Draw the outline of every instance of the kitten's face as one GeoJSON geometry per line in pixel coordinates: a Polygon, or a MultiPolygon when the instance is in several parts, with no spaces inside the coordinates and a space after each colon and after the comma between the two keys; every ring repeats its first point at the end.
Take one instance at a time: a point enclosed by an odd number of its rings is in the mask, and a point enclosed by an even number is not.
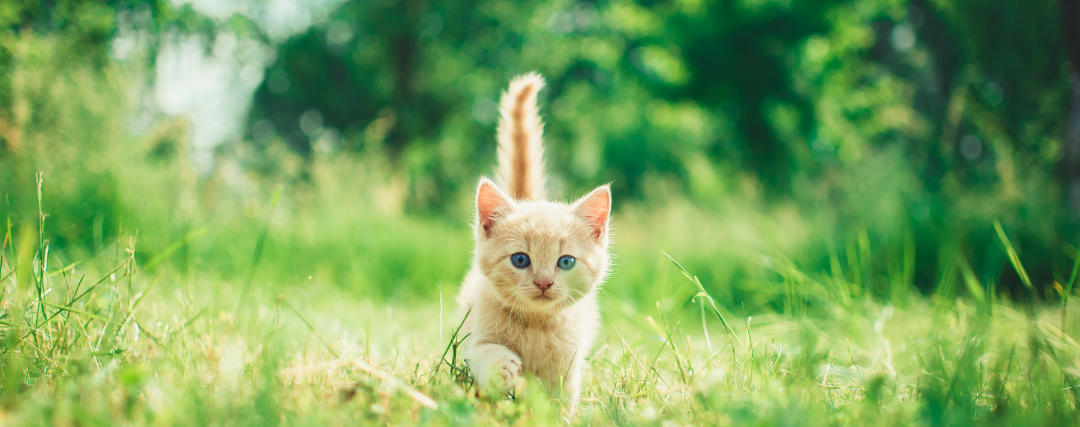
{"type": "Polygon", "coordinates": [[[476,257],[481,271],[492,283],[497,297],[504,305],[514,310],[537,312],[558,310],[595,291],[605,277],[609,267],[608,242],[608,215],[610,207],[610,193],[606,186],[599,188],[572,205],[557,202],[535,201],[514,202],[502,193],[489,181],[483,180],[478,191],[478,213],[476,257]]]}

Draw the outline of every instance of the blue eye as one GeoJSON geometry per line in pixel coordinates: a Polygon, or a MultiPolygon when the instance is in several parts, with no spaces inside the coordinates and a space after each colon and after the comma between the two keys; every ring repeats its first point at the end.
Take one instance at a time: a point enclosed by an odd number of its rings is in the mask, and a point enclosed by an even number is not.
{"type": "Polygon", "coordinates": [[[530,265],[530,259],[528,255],[520,252],[511,255],[510,258],[512,264],[516,267],[520,269],[524,269],[530,265]]]}
{"type": "Polygon", "coordinates": [[[576,260],[573,256],[565,255],[557,259],[557,266],[564,270],[568,270],[574,267],[576,260]]]}

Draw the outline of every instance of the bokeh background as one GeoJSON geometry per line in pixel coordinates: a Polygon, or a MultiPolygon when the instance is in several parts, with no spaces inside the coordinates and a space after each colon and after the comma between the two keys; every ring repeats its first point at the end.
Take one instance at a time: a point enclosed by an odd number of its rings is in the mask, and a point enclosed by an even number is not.
{"type": "Polygon", "coordinates": [[[1076,256],[1080,205],[1080,84],[1074,64],[1080,63],[1080,8],[1073,1],[1025,0],[817,0],[505,1],[382,0],[150,1],[56,0],[0,2],[0,216],[13,236],[39,222],[37,173],[42,172],[41,205],[52,257],[64,263],[93,257],[118,258],[120,249],[135,241],[140,269],[176,271],[185,281],[202,276],[259,289],[301,289],[315,282],[377,301],[450,298],[469,263],[472,191],[478,178],[494,171],[497,99],[511,77],[535,69],[549,80],[541,99],[552,193],[567,200],[609,181],[614,192],[617,266],[606,293],[624,307],[664,300],[688,301],[694,290],[678,285],[662,249],[681,261],[725,307],[785,307],[795,296],[812,297],[830,289],[791,289],[794,269],[844,278],[854,294],[896,301],[920,294],[1056,301],[1076,256]],[[1028,287],[1013,268],[993,225],[997,220],[1010,238],[1032,282],[1028,287]]]}

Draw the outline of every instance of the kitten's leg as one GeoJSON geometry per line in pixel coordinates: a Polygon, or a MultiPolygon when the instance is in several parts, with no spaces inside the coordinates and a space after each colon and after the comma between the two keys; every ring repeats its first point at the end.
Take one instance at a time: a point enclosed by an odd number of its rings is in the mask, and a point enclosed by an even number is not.
{"type": "Polygon", "coordinates": [[[470,348],[466,356],[467,361],[480,388],[484,393],[493,391],[501,393],[509,391],[516,387],[521,382],[522,370],[522,363],[519,357],[504,346],[496,344],[481,344],[470,348]]]}
{"type": "Polygon", "coordinates": [[[579,403],[582,379],[582,368],[584,360],[576,357],[567,372],[564,384],[564,393],[569,399],[569,411],[572,418],[575,414],[577,405],[579,403]]]}

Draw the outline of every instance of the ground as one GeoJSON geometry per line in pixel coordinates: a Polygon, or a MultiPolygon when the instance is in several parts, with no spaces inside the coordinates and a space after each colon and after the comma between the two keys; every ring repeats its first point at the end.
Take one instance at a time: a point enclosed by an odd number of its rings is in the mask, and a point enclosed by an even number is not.
{"type": "Polygon", "coordinates": [[[666,289],[685,298],[635,302],[611,292],[602,293],[602,336],[588,361],[581,408],[571,415],[557,395],[531,380],[517,395],[478,397],[455,345],[461,313],[452,302],[456,285],[447,285],[415,303],[380,302],[316,280],[285,288],[259,288],[242,279],[226,281],[199,275],[185,279],[167,269],[152,275],[140,272],[130,249],[73,265],[39,265],[11,274],[11,250],[4,262],[4,385],[0,423],[7,425],[344,425],[364,424],[505,425],[964,425],[987,424],[1070,425],[1077,421],[1078,344],[1060,328],[1077,329],[1076,321],[1051,304],[1032,305],[997,299],[947,298],[914,294],[885,303],[857,291],[857,286],[841,278],[786,271],[795,295],[780,309],[750,313],[717,304],[667,257],[657,252],[666,289]],[[107,259],[114,261],[112,269],[98,269],[107,259]]]}

